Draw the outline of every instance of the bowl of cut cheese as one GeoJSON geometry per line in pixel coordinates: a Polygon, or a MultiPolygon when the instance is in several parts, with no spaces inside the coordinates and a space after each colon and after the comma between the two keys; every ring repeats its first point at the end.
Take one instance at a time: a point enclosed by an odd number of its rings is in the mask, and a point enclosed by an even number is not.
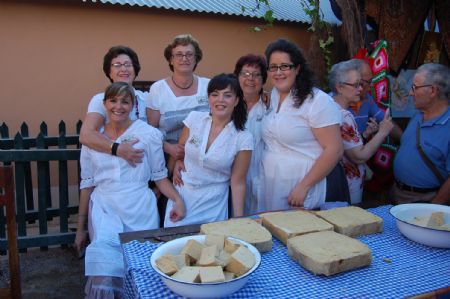
{"type": "Polygon", "coordinates": [[[403,204],[392,207],[390,210],[391,215],[396,218],[397,227],[404,236],[411,240],[428,246],[442,248],[450,248],[450,207],[436,204],[419,203],[403,204]]]}
{"type": "Polygon", "coordinates": [[[151,265],[167,287],[173,292],[179,295],[190,298],[216,298],[228,296],[241,289],[247,282],[251,275],[259,266],[261,262],[261,256],[258,250],[252,245],[242,240],[221,235],[196,235],[184,237],[167,242],[156,249],[150,259],[151,265]]]}

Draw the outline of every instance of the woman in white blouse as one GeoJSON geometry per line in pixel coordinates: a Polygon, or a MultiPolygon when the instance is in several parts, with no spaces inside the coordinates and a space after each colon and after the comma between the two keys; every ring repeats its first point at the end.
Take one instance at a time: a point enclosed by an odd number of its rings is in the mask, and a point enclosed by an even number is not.
{"type": "Polygon", "coordinates": [[[182,159],[184,155],[184,148],[178,142],[183,126],[183,121],[191,111],[209,111],[207,95],[207,85],[210,79],[197,76],[194,72],[203,55],[202,51],[196,39],[188,34],[183,34],[175,37],[171,43],[164,49],[164,55],[169,65],[170,70],[173,72],[169,77],[162,79],[152,84],[147,102],[147,115],[149,123],[156,128],[159,128],[164,135],[164,151],[170,158],[168,162],[169,173],[172,172],[174,162],[178,159],[182,159]]]}
{"type": "Polygon", "coordinates": [[[159,227],[159,217],[157,209],[155,196],[147,184],[150,179],[154,181],[163,194],[172,199],[174,203],[170,210],[170,219],[175,222],[183,218],[185,211],[183,201],[167,177],[167,171],[162,150],[162,134],[156,129],[139,119],[133,121],[129,118],[129,114],[134,104],[134,90],[129,84],[122,82],[116,82],[109,86],[106,90],[103,102],[109,121],[101,132],[106,138],[115,144],[121,144],[134,143],[134,147],[143,150],[142,162],[133,168],[123,159],[106,154],[84,146],[81,151],[80,163],[81,167],[81,178],[80,189],[89,191],[81,194],[80,199],[77,232],[75,242],[76,247],[80,252],[86,244],[85,224],[88,218],[90,242],[86,249],[85,264],[85,274],[88,278],[86,286],[86,298],[123,298],[122,290],[123,278],[125,274],[123,256],[119,240],[119,233],[138,230],[155,229],[159,227]]]}
{"type": "Polygon", "coordinates": [[[325,201],[326,191],[326,177],[342,157],[343,151],[339,128],[341,117],[340,113],[333,101],[327,94],[318,89],[313,87],[313,74],[310,70],[300,49],[292,42],[283,39],[279,39],[268,45],[265,53],[268,64],[268,77],[273,86],[271,100],[273,109],[263,120],[263,139],[266,145],[262,160],[262,174],[263,196],[267,210],[281,210],[299,207],[310,209],[319,207],[325,201]]]}
{"type": "MultiPolygon", "coordinates": [[[[98,131],[108,122],[108,117],[103,103],[104,93],[102,92],[97,94],[90,100],[80,133],[80,143],[98,151],[123,158],[133,167],[142,161],[143,151],[133,147],[133,143],[119,145],[116,150],[112,153],[112,142],[98,131]]],[[[116,82],[123,82],[127,83],[131,86],[138,75],[141,68],[138,57],[135,51],[126,46],[112,46],[104,56],[103,63],[103,71],[111,83],[116,82]]],[[[134,90],[135,97],[133,106],[130,112],[130,120],[139,119],[147,123],[146,108],[146,103],[147,93],[138,90],[134,90]]]]}
{"type": "Polygon", "coordinates": [[[231,195],[233,207],[232,215],[238,217],[244,215],[244,203],[246,188],[246,177],[253,147],[253,139],[251,133],[245,130],[245,125],[247,118],[246,106],[239,83],[234,75],[221,74],[212,78],[208,85],[208,100],[212,113],[192,111],[184,122],[185,126],[180,137],[179,143],[185,147],[185,155],[184,160],[178,160],[175,167],[174,176],[174,183],[186,206],[186,218],[176,223],[167,217],[173,202],[168,202],[164,226],[167,227],[224,220],[229,217],[228,208],[229,187],[231,184],[231,195]]]}
{"type": "Polygon", "coordinates": [[[262,56],[252,54],[248,54],[239,58],[235,65],[234,74],[238,77],[240,85],[243,91],[243,96],[247,105],[248,119],[247,117],[246,127],[253,136],[254,140],[254,148],[252,152],[252,157],[247,177],[245,205],[245,214],[254,214],[265,210],[264,203],[260,197],[260,192],[261,184],[259,175],[261,158],[264,147],[264,143],[262,139],[262,120],[269,111],[270,103],[268,95],[264,93],[263,86],[266,82],[267,78],[267,64],[265,58],[262,56]]]}

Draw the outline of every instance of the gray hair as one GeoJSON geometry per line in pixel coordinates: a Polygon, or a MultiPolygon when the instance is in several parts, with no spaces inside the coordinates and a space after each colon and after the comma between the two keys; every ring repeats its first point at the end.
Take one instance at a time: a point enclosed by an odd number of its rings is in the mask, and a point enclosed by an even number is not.
{"type": "Polygon", "coordinates": [[[442,64],[431,63],[427,63],[420,66],[417,70],[416,74],[421,73],[425,73],[425,79],[423,84],[427,84],[436,85],[438,88],[438,92],[439,98],[444,98],[449,100],[450,96],[450,69],[442,64]]]}
{"type": "Polygon", "coordinates": [[[361,64],[357,59],[351,59],[353,60],[349,60],[338,63],[332,66],[331,70],[330,71],[328,80],[329,82],[329,86],[331,91],[336,94],[337,92],[336,87],[339,83],[346,82],[348,79],[348,73],[351,71],[355,71],[360,72],[361,64]]]}
{"type": "Polygon", "coordinates": [[[364,65],[367,65],[370,69],[370,66],[368,62],[362,59],[352,59],[349,61],[353,61],[358,67],[360,72],[361,71],[362,71],[364,65]]]}

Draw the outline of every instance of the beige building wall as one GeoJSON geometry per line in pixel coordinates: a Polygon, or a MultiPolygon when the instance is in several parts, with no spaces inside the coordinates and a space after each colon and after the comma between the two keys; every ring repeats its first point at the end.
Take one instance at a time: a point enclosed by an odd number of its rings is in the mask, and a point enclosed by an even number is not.
{"type": "Polygon", "coordinates": [[[2,68],[0,75],[1,88],[0,99],[0,123],[4,122],[10,127],[10,134],[15,134],[24,120],[29,125],[31,136],[36,136],[41,120],[48,124],[50,134],[55,134],[60,120],[66,121],[68,133],[74,133],[76,120],[83,119],[89,101],[93,95],[103,90],[109,82],[102,70],[102,58],[110,46],[121,44],[130,46],[138,53],[142,68],[137,80],[158,80],[171,74],[163,55],[163,50],[175,35],[183,33],[190,33],[199,40],[204,56],[197,69],[197,74],[209,77],[220,72],[231,72],[238,57],[248,53],[263,54],[266,44],[279,37],[286,37],[296,42],[306,49],[309,43],[309,35],[306,31],[306,26],[298,23],[276,23],[274,28],[258,33],[250,32],[249,27],[262,24],[260,20],[239,17],[185,12],[128,6],[95,4],[90,1],[25,1],[21,0],[9,1],[0,0],[0,53],[2,68]]]}

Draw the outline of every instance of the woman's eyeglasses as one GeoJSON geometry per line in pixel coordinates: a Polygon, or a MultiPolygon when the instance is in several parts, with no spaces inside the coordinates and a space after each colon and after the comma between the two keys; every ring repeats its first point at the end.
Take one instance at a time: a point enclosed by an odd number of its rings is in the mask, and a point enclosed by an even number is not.
{"type": "Polygon", "coordinates": [[[194,53],[191,53],[189,52],[185,54],[181,53],[176,53],[171,56],[176,59],[182,61],[184,57],[188,60],[190,60],[194,57],[194,53]]]}
{"type": "Polygon", "coordinates": [[[358,81],[354,83],[342,82],[339,83],[350,86],[356,89],[362,86],[362,82],[360,81],[358,81]]]}
{"type": "Polygon", "coordinates": [[[132,68],[133,66],[133,64],[129,62],[124,62],[126,63],[121,64],[123,63],[114,63],[110,65],[116,69],[120,69],[123,66],[128,69],[128,68],[132,68]]]}
{"type": "Polygon", "coordinates": [[[279,69],[281,71],[286,71],[290,70],[296,66],[293,64],[282,64],[280,65],[269,65],[267,70],[270,72],[275,72],[279,69]]]}
{"type": "Polygon", "coordinates": [[[238,74],[241,76],[248,79],[249,78],[256,79],[261,77],[261,73],[257,72],[246,72],[242,71],[238,74]]]}

